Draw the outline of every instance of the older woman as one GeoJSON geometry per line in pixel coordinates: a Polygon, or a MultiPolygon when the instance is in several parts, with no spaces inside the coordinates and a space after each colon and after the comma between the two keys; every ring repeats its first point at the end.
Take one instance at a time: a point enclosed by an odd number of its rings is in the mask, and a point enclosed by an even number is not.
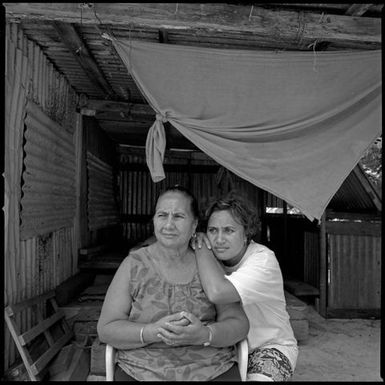
{"type": "Polygon", "coordinates": [[[209,300],[217,304],[228,304],[241,302],[250,322],[250,329],[247,337],[249,348],[248,372],[247,379],[253,381],[286,381],[291,377],[295,368],[298,352],[297,343],[290,324],[286,307],[281,270],[273,251],[264,246],[253,241],[252,238],[256,232],[258,220],[256,214],[240,196],[231,193],[226,197],[213,202],[205,212],[208,219],[206,236],[200,233],[192,245],[195,250],[200,278],[209,300]]]}
{"type": "Polygon", "coordinates": [[[194,253],[188,246],[197,226],[197,206],[195,198],[183,187],[174,187],[162,193],[158,198],[153,222],[156,242],[129,254],[119,267],[107,291],[97,326],[100,341],[110,344],[118,349],[117,358],[118,366],[114,380],[165,380],[179,381],[239,380],[234,344],[246,337],[249,325],[247,318],[239,303],[213,305],[204,293],[199,277],[194,253]]]}

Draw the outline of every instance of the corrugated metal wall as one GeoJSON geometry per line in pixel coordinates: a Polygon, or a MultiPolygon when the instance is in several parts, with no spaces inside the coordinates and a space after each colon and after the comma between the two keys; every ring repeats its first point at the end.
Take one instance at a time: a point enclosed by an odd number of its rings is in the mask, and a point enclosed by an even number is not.
{"type": "Polygon", "coordinates": [[[61,228],[72,227],[76,209],[75,180],[75,155],[73,139],[73,135],[65,130],[46,115],[39,107],[30,101],[26,108],[27,113],[25,121],[24,170],[22,177],[23,183],[21,205],[21,239],[24,240],[38,235],[42,235],[61,228]]]}
{"type": "Polygon", "coordinates": [[[304,282],[308,283],[317,288],[320,288],[319,271],[320,273],[320,236],[319,232],[313,232],[305,231],[304,234],[304,282]]]}
{"type": "Polygon", "coordinates": [[[121,204],[121,215],[123,223],[123,234],[130,247],[144,240],[153,234],[152,221],[157,196],[166,186],[180,184],[190,189],[197,199],[200,212],[202,216],[207,205],[210,200],[224,193],[228,192],[231,188],[236,189],[243,193],[254,206],[258,208],[258,188],[234,175],[221,175],[219,165],[204,154],[194,153],[187,153],[167,152],[164,161],[166,178],[158,183],[152,182],[146,163],[144,150],[127,150],[121,154],[121,169],[119,177],[121,204]],[[174,168],[167,169],[168,165],[174,168]]]}
{"type": "MultiPolygon", "coordinates": [[[[27,98],[39,106],[54,121],[70,133],[74,132],[76,125],[75,107],[77,102],[75,93],[69,86],[65,78],[56,71],[51,63],[47,60],[38,46],[27,39],[17,24],[6,24],[6,90],[5,161],[5,198],[4,207],[6,228],[5,237],[5,305],[33,297],[53,288],[76,272],[75,256],[77,252],[74,241],[74,231],[72,226],[23,240],[20,237],[20,223],[21,179],[23,164],[23,147],[24,114],[27,98]]],[[[8,330],[5,325],[4,344],[4,366],[5,370],[13,364],[19,355],[8,330]]],[[[26,311],[20,313],[18,321],[22,332],[31,326],[34,315],[26,311]]],[[[29,146],[28,135],[24,139],[29,146]]]]}
{"type": "Polygon", "coordinates": [[[117,203],[117,197],[115,193],[115,181],[112,167],[95,156],[91,152],[87,152],[88,191],[88,224],[89,230],[94,230],[118,224],[120,221],[117,203]]]}
{"type": "Polygon", "coordinates": [[[381,303],[380,293],[381,283],[381,243],[380,224],[360,223],[349,222],[329,223],[327,225],[328,241],[328,254],[330,273],[330,280],[328,292],[328,308],[333,309],[358,309],[362,310],[373,309],[381,309],[381,303]]]}

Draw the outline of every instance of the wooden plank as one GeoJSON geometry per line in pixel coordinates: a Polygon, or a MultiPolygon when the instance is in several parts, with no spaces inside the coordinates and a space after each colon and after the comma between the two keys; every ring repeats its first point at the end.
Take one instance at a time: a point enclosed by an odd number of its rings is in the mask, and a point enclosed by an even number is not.
{"type": "Polygon", "coordinates": [[[84,70],[86,75],[108,95],[113,95],[114,91],[105,78],[104,75],[93,58],[88,49],[83,42],[72,25],[70,24],[54,20],[53,25],[59,34],[62,40],[78,62],[84,70]]]}
{"type": "Polygon", "coordinates": [[[88,256],[91,255],[99,254],[107,249],[108,246],[104,244],[102,245],[95,246],[93,247],[83,248],[79,249],[79,254],[82,255],[88,256]]]}
{"type": "Polygon", "coordinates": [[[319,296],[320,292],[319,289],[313,286],[303,282],[294,280],[286,280],[285,279],[284,284],[285,289],[296,296],[319,296]]]}
{"type": "Polygon", "coordinates": [[[352,4],[345,13],[347,15],[357,16],[361,16],[372,7],[373,4],[352,4]]]}
{"type": "Polygon", "coordinates": [[[381,317],[381,309],[340,309],[332,308],[328,307],[327,312],[327,318],[351,319],[355,318],[364,319],[380,319],[381,317]]]}
{"type": "Polygon", "coordinates": [[[368,236],[381,237],[381,223],[359,222],[352,222],[334,221],[336,222],[326,221],[326,231],[328,234],[347,235],[355,235],[368,236]]]}
{"type": "Polygon", "coordinates": [[[69,340],[73,337],[73,333],[71,332],[72,333],[65,334],[58,340],[41,356],[31,365],[31,369],[34,375],[36,375],[42,371],[53,358],[69,340]]]}
{"type": "MultiPolygon", "coordinates": [[[[346,15],[326,15],[325,20],[320,22],[320,14],[315,12],[305,12],[267,9],[261,7],[241,4],[211,3],[105,3],[94,3],[90,9],[83,9],[82,16],[82,24],[95,24],[95,11],[104,24],[127,25],[127,20],[133,25],[170,30],[174,29],[192,31],[196,29],[208,29],[226,32],[233,31],[240,31],[263,37],[275,36],[277,40],[286,40],[298,43],[298,30],[303,24],[302,39],[320,40],[339,42],[359,42],[376,43],[381,47],[381,18],[364,18],[346,15]]],[[[61,20],[68,23],[79,23],[80,8],[78,3],[4,3],[6,10],[6,16],[11,20],[27,19],[31,20],[61,20]]]]}
{"type": "Polygon", "coordinates": [[[7,306],[5,310],[9,316],[11,316],[29,307],[36,305],[45,301],[50,298],[54,297],[56,292],[52,290],[48,292],[43,294],[36,297],[31,298],[21,302],[7,306]]]}
{"type": "Polygon", "coordinates": [[[62,318],[64,317],[64,313],[60,310],[58,312],[54,314],[50,317],[44,320],[41,320],[40,323],[31,329],[24,333],[19,336],[20,343],[24,346],[46,330],[62,318]]]}
{"type": "Polygon", "coordinates": [[[121,102],[106,100],[92,99],[88,99],[78,106],[81,108],[81,114],[83,109],[90,111],[94,111],[96,114],[108,112],[121,112],[128,113],[128,115],[138,115],[151,117],[153,120],[155,117],[155,113],[153,109],[149,105],[145,104],[131,103],[121,102]]]}
{"type": "Polygon", "coordinates": [[[20,332],[18,327],[7,310],[6,311],[7,307],[4,312],[6,323],[15,343],[21,357],[26,368],[27,372],[30,377],[31,381],[39,381],[40,379],[32,369],[31,365],[33,364],[32,359],[28,351],[20,342],[18,337],[19,337],[20,332]]]}
{"type": "Polygon", "coordinates": [[[360,220],[364,222],[381,222],[382,218],[382,217],[381,213],[359,213],[339,212],[328,209],[326,211],[326,217],[328,220],[336,218],[341,219],[346,219],[352,221],[356,220],[360,220]]]}
{"type": "MultiPolygon", "coordinates": [[[[181,173],[185,172],[191,174],[191,173],[204,174],[216,174],[221,166],[217,165],[199,165],[177,164],[165,164],[163,165],[165,172],[176,172],[181,173]]],[[[119,164],[119,170],[122,171],[126,170],[129,171],[148,171],[147,165],[143,163],[127,163],[125,164],[119,164]]]]}
{"type": "Polygon", "coordinates": [[[320,289],[320,293],[319,300],[317,304],[319,312],[321,316],[326,317],[327,313],[328,280],[327,281],[328,267],[327,245],[326,222],[326,215],[324,212],[321,218],[320,229],[320,286],[319,284],[320,289]]]}

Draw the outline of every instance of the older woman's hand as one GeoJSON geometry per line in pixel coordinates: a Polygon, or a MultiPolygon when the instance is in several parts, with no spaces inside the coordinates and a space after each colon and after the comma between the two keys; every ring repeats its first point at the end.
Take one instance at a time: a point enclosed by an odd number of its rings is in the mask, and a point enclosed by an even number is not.
{"type": "Polygon", "coordinates": [[[207,328],[196,316],[191,313],[187,312],[181,312],[181,314],[189,323],[183,326],[180,322],[166,322],[164,327],[160,327],[158,330],[158,335],[165,344],[175,346],[190,345],[201,345],[207,340],[208,334],[207,328]]]}
{"type": "Polygon", "coordinates": [[[199,233],[195,233],[195,234],[191,240],[190,243],[193,250],[199,249],[202,247],[203,243],[207,246],[208,249],[211,249],[211,245],[208,238],[206,234],[202,232],[197,232],[199,233]]]}

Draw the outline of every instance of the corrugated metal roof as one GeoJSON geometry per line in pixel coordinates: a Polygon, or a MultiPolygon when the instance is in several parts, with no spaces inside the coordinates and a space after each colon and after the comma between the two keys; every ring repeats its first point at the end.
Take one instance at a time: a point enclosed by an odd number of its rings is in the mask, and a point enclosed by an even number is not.
{"type": "Polygon", "coordinates": [[[381,202],[382,200],[378,192],[368,179],[368,178],[358,164],[353,171],[349,175],[343,183],[330,202],[327,208],[337,211],[350,211],[354,212],[361,211],[371,211],[375,212],[381,209],[381,202]]]}

